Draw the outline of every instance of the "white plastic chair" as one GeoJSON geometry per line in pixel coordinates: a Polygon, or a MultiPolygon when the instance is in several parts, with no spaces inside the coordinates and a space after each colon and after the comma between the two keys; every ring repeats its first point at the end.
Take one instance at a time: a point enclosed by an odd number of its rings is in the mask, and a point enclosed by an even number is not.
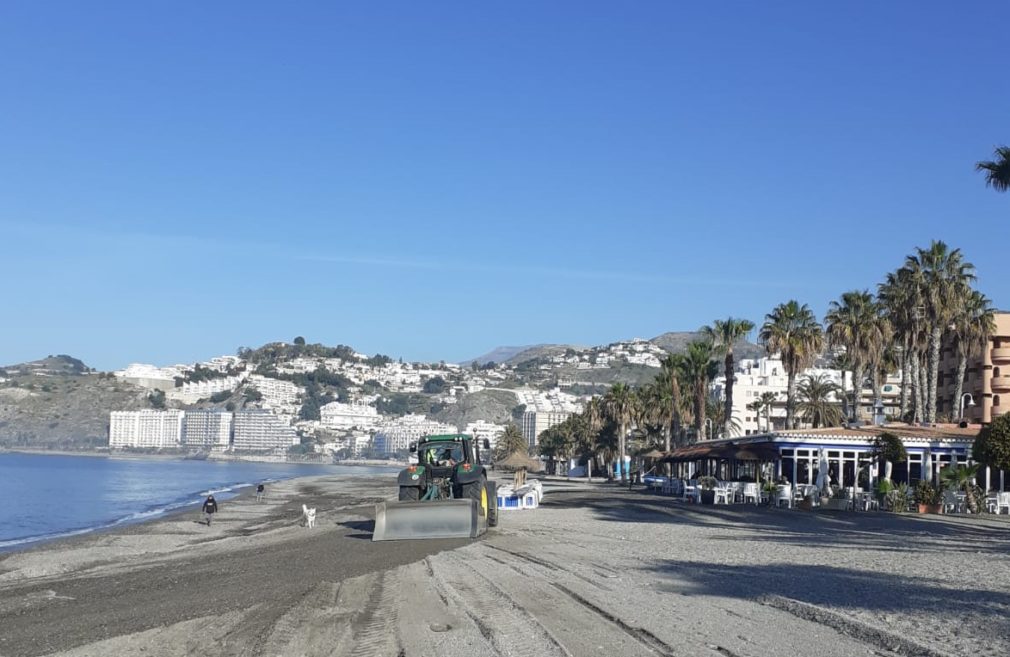
{"type": "Polygon", "coordinates": [[[792,485],[781,485],[777,487],[774,499],[774,504],[776,507],[781,506],[784,501],[788,508],[792,508],[793,504],[792,485]]]}
{"type": "Polygon", "coordinates": [[[1006,509],[1008,514],[1010,514],[1010,492],[997,492],[996,511],[997,514],[1002,513],[1002,509],[1006,509]]]}
{"type": "Polygon", "coordinates": [[[756,506],[760,501],[760,491],[757,483],[744,483],[742,489],[743,502],[746,503],[751,500],[756,506]]]}
{"type": "Polygon", "coordinates": [[[724,504],[729,505],[732,501],[734,492],[733,489],[728,486],[721,486],[716,488],[715,489],[714,504],[724,504]]]}

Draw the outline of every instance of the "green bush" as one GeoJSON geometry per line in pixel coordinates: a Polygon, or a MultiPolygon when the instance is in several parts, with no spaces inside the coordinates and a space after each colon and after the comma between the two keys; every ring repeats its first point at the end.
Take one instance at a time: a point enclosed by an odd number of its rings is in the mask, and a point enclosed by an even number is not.
{"type": "Polygon", "coordinates": [[[877,491],[880,495],[885,496],[894,490],[894,485],[892,481],[886,479],[878,480],[877,491]]]}
{"type": "Polygon", "coordinates": [[[1010,470],[1010,414],[1004,414],[996,417],[988,426],[982,428],[974,442],[973,449],[973,461],[1001,470],[1010,470]]]}
{"type": "Polygon", "coordinates": [[[927,480],[920,480],[916,485],[914,493],[916,503],[929,506],[940,504],[942,498],[941,491],[935,487],[927,480]]]}

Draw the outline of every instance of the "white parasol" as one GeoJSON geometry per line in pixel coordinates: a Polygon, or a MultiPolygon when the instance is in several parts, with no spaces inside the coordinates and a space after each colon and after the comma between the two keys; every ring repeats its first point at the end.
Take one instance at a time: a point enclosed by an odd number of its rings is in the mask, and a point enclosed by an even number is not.
{"type": "Polygon", "coordinates": [[[831,480],[829,472],[829,466],[825,450],[822,447],[819,452],[818,475],[815,482],[819,493],[825,492],[826,488],[831,485],[831,480]]]}

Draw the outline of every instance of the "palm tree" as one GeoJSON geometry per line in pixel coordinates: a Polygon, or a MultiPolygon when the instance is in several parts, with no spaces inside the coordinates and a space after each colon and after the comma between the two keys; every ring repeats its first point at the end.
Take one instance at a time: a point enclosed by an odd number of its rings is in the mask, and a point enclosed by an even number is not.
{"type": "Polygon", "coordinates": [[[841,388],[826,374],[821,373],[807,375],[799,383],[797,389],[798,398],[797,411],[804,420],[811,423],[813,428],[836,426],[841,423],[842,414],[839,405],[835,400],[842,392],[841,388]]]}
{"type": "Polygon", "coordinates": [[[712,396],[706,406],[706,416],[712,423],[713,438],[729,438],[741,434],[741,426],[738,420],[734,417],[727,422],[725,418],[725,405],[718,403],[719,400],[712,396]]]}
{"type": "Polygon", "coordinates": [[[894,272],[888,274],[884,283],[878,286],[879,297],[884,313],[888,317],[896,338],[901,376],[902,391],[900,403],[900,414],[903,419],[908,416],[910,402],[913,410],[911,420],[917,423],[923,421],[925,414],[925,388],[924,384],[925,363],[925,347],[927,340],[925,305],[921,280],[909,269],[903,267],[894,272]]]}
{"type": "Polygon", "coordinates": [[[728,437],[731,433],[733,405],[733,388],[735,381],[735,372],[733,346],[737,342],[748,335],[755,327],[754,323],[745,319],[735,319],[730,317],[725,320],[715,320],[712,326],[706,326],[702,328],[702,332],[713,344],[715,353],[725,355],[724,365],[725,387],[723,435],[728,437]]]}
{"type": "Polygon", "coordinates": [[[765,414],[765,431],[771,432],[770,413],[778,397],[777,393],[768,391],[761,394],[756,400],[747,406],[748,410],[756,411],[759,419],[762,412],[765,414]]]}
{"type": "Polygon", "coordinates": [[[986,176],[986,184],[999,192],[1004,192],[1010,189],[1010,147],[1006,146],[1000,146],[994,149],[994,160],[977,162],[975,166],[976,171],[984,171],[986,176]]]}
{"type": "Polygon", "coordinates": [[[974,481],[979,467],[977,464],[972,466],[962,465],[943,467],[940,472],[941,485],[945,489],[965,492],[967,508],[973,514],[977,514],[979,510],[974,493],[975,486],[974,481]]]}
{"type": "Polygon", "coordinates": [[[954,411],[958,409],[962,394],[968,358],[976,353],[984,347],[995,330],[995,313],[988,298],[978,290],[972,290],[959,309],[952,325],[952,335],[958,360],[958,368],[955,380],[955,393],[953,397],[954,411]]]}
{"type": "Polygon", "coordinates": [[[766,316],[766,320],[760,331],[759,337],[769,354],[779,353],[787,374],[787,408],[786,429],[795,428],[796,375],[803,369],[810,365],[823,347],[824,340],[822,328],[807,305],[791,300],[778,306],[766,316]]]}
{"type": "Polygon", "coordinates": [[[890,334],[883,319],[879,308],[872,295],[867,291],[851,291],[842,294],[840,301],[832,301],[825,319],[827,339],[830,346],[844,348],[847,359],[851,365],[853,376],[853,398],[851,414],[852,421],[858,421],[861,392],[864,380],[864,367],[875,365],[890,334]]]}
{"type": "Polygon", "coordinates": [[[705,411],[709,381],[718,373],[718,365],[713,361],[714,351],[712,343],[706,340],[697,340],[689,343],[681,364],[681,368],[691,388],[694,402],[694,424],[698,437],[703,436],[706,416],[705,411]]]}
{"type": "Polygon", "coordinates": [[[618,428],[618,453],[620,468],[621,482],[625,483],[627,475],[625,466],[626,446],[626,437],[629,426],[633,418],[634,406],[633,392],[627,384],[615,382],[605,396],[603,404],[607,415],[618,428]]]}
{"type": "MultiPolygon", "coordinates": [[[[671,424],[670,431],[672,440],[676,440],[680,438],[683,422],[681,407],[683,402],[681,390],[680,379],[683,374],[683,356],[679,354],[670,354],[661,362],[661,371],[657,378],[665,383],[669,391],[669,396],[671,424]]],[[[667,452],[671,446],[667,444],[667,452]]]]}
{"type": "Polygon", "coordinates": [[[917,248],[915,254],[907,257],[905,267],[911,271],[911,276],[918,281],[922,288],[925,314],[928,324],[928,362],[924,421],[932,423],[936,421],[937,389],[941,345],[943,332],[952,322],[960,306],[970,293],[970,285],[975,279],[973,265],[964,261],[960,248],[951,250],[943,241],[933,241],[928,249],[917,248]]]}
{"type": "Polygon", "coordinates": [[[509,423],[506,427],[503,433],[496,441],[496,450],[499,460],[506,458],[515,453],[527,453],[529,448],[528,441],[518,426],[513,423],[509,423]]]}

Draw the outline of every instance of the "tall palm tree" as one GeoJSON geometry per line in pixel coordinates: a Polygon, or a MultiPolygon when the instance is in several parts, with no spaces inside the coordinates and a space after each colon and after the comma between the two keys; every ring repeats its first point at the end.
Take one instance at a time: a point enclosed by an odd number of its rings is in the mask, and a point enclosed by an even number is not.
{"type": "Polygon", "coordinates": [[[926,381],[925,422],[936,422],[937,390],[941,344],[944,330],[951,324],[960,306],[969,295],[971,283],[975,280],[974,267],[963,259],[960,249],[950,249],[943,241],[933,241],[928,249],[917,248],[915,254],[907,257],[905,266],[922,287],[925,314],[928,324],[928,364],[926,381]]]}
{"type": "Polygon", "coordinates": [[[953,397],[954,411],[959,410],[968,358],[984,348],[995,331],[995,312],[989,299],[979,291],[973,289],[958,310],[952,325],[952,335],[958,360],[958,366],[955,382],[955,393],[953,397]]]}
{"type": "Polygon", "coordinates": [[[844,347],[847,359],[851,366],[853,375],[853,397],[851,409],[852,421],[858,421],[861,395],[864,379],[865,368],[876,364],[890,335],[887,322],[883,317],[879,306],[869,292],[856,290],[843,293],[839,301],[832,301],[825,317],[826,333],[830,347],[844,347]]]}
{"type": "MultiPolygon", "coordinates": [[[[683,422],[683,417],[681,410],[683,402],[680,381],[683,374],[683,356],[679,354],[669,354],[661,363],[661,371],[657,379],[662,378],[669,390],[669,396],[671,424],[670,430],[671,438],[675,441],[680,438],[683,422]]],[[[667,452],[671,447],[667,445],[667,452]]]]}
{"type": "Polygon", "coordinates": [[[925,363],[925,349],[928,339],[927,335],[924,293],[921,278],[908,268],[904,267],[888,274],[885,281],[878,288],[878,295],[884,311],[890,322],[896,337],[900,364],[902,393],[900,403],[900,416],[905,419],[911,410],[912,421],[917,423],[924,420],[926,395],[924,383],[925,363]]]}
{"type": "Polygon", "coordinates": [[[805,421],[810,422],[813,428],[836,426],[841,423],[842,414],[839,403],[835,400],[844,391],[826,374],[820,373],[805,376],[798,384],[797,391],[799,401],[797,405],[797,412],[805,421]]]}
{"type": "Polygon", "coordinates": [[[995,148],[994,153],[994,160],[990,161],[980,161],[975,164],[976,171],[984,171],[986,176],[986,184],[999,192],[1006,192],[1010,187],[1010,147],[1006,146],[1000,146],[995,148]]]}
{"type": "Polygon", "coordinates": [[[703,327],[702,332],[713,344],[715,353],[724,355],[725,396],[724,403],[724,424],[723,435],[728,437],[731,433],[733,405],[733,388],[735,381],[735,371],[733,347],[735,343],[744,338],[755,328],[754,322],[744,319],[736,319],[730,317],[725,320],[715,320],[712,325],[703,327]]]}
{"type": "Polygon", "coordinates": [[[627,473],[625,468],[626,444],[626,435],[633,417],[634,407],[633,391],[626,383],[614,383],[603,399],[607,416],[614,422],[618,430],[618,454],[621,479],[622,483],[626,482],[627,473]]]}
{"type": "Polygon", "coordinates": [[[786,428],[795,428],[796,377],[799,372],[813,362],[823,347],[824,341],[823,331],[809,307],[794,300],[791,300],[776,307],[768,314],[759,334],[759,339],[765,346],[769,354],[779,353],[787,374],[787,409],[786,428]]]}
{"type": "Polygon", "coordinates": [[[694,425],[698,436],[703,436],[704,432],[706,416],[705,412],[709,381],[718,373],[718,365],[712,360],[715,354],[712,343],[706,340],[694,340],[687,345],[687,350],[681,362],[681,368],[691,388],[693,400],[694,425]]]}

